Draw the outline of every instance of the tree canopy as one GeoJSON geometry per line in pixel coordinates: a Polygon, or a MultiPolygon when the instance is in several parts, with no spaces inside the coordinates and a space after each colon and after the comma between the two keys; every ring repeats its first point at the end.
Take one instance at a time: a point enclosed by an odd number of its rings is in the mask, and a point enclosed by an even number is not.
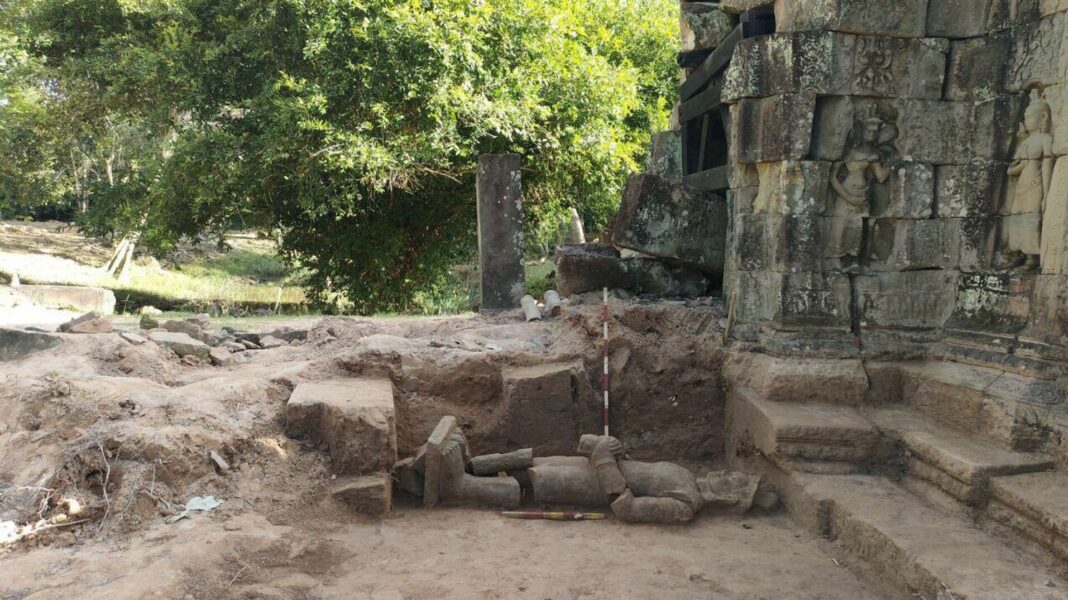
{"type": "Polygon", "coordinates": [[[216,236],[233,227],[260,227],[277,235],[283,256],[307,268],[311,292],[346,295],[360,311],[407,309],[415,292],[433,292],[451,265],[469,259],[475,249],[474,171],[480,153],[515,152],[523,155],[528,240],[551,243],[562,215],[575,206],[593,230],[604,224],[616,206],[627,174],[638,169],[652,130],[665,127],[674,87],[675,1],[667,0],[0,0],[0,215],[50,205],[83,210],[79,222],[90,233],[103,236],[139,231],[150,249],[165,251],[183,236],[216,236]]]}

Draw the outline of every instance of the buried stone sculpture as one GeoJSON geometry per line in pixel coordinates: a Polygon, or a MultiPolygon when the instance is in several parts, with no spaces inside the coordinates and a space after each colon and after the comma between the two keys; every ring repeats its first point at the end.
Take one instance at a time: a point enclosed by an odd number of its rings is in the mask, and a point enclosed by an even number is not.
{"type": "Polygon", "coordinates": [[[690,522],[703,507],[711,506],[745,512],[752,506],[761,480],[742,473],[713,472],[699,479],[683,466],[667,462],[654,463],[624,460],[622,444],[615,437],[587,434],[580,438],[577,456],[554,456],[534,458],[531,448],[509,453],[472,457],[455,417],[447,416],[442,419],[416,455],[398,462],[393,471],[398,487],[423,498],[424,507],[433,507],[441,504],[479,504],[511,509],[519,506],[523,494],[519,480],[529,481],[535,501],[543,505],[563,505],[579,507],[609,507],[621,521],[670,524],[690,522]]]}

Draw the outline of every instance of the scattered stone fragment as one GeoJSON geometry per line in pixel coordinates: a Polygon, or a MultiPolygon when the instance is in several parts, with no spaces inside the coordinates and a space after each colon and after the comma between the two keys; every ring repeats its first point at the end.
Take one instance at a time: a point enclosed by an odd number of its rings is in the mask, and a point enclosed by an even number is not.
{"type": "Polygon", "coordinates": [[[723,471],[715,471],[697,480],[698,487],[706,505],[714,509],[730,509],[739,513],[746,513],[753,505],[761,480],[759,476],[754,476],[743,472],[723,471]]]}
{"type": "Polygon", "coordinates": [[[394,466],[393,475],[397,488],[417,497],[422,497],[424,493],[424,476],[422,472],[422,466],[416,467],[416,457],[408,457],[397,462],[394,466]]]}
{"type": "Polygon", "coordinates": [[[166,331],[153,332],[149,336],[150,340],[170,349],[181,357],[192,355],[202,359],[208,358],[211,348],[206,344],[193,338],[186,334],[166,331]]]}
{"type": "Polygon", "coordinates": [[[55,540],[55,545],[59,547],[71,547],[78,541],[74,533],[67,531],[66,532],[62,532],[56,535],[55,540]]]}
{"type": "Polygon", "coordinates": [[[139,311],[140,314],[152,317],[162,315],[163,311],[153,306],[148,305],[140,307],[139,311]]]}
{"type": "Polygon", "coordinates": [[[229,351],[233,353],[242,352],[248,349],[245,345],[239,342],[233,341],[225,341],[220,344],[220,347],[229,351]]]}
{"type": "Polygon", "coordinates": [[[209,353],[209,358],[214,365],[222,367],[229,367],[235,364],[234,355],[229,351],[222,348],[212,348],[209,353]]]}
{"type": "Polygon", "coordinates": [[[166,331],[185,334],[195,339],[199,339],[203,330],[194,323],[184,320],[170,320],[163,323],[161,326],[166,331]]]}
{"type": "Polygon", "coordinates": [[[258,350],[262,349],[262,346],[250,340],[241,339],[240,342],[245,348],[249,350],[258,350]]]}
{"type": "Polygon", "coordinates": [[[145,314],[141,317],[139,325],[140,329],[145,330],[150,330],[159,328],[160,324],[158,320],[147,314],[145,314]]]}
{"type": "Polygon", "coordinates": [[[123,339],[130,343],[134,345],[141,345],[149,341],[144,337],[138,334],[130,332],[123,332],[119,334],[123,339]]]}
{"type": "Polygon", "coordinates": [[[71,328],[79,324],[100,318],[100,314],[94,311],[90,311],[79,316],[59,326],[57,331],[64,332],[69,332],[71,328]]]}
{"type": "Polygon", "coordinates": [[[97,313],[89,313],[77,319],[78,322],[71,322],[67,324],[65,331],[69,333],[80,334],[86,334],[109,333],[112,331],[112,324],[111,320],[103,317],[97,317],[89,319],[83,318],[88,315],[93,315],[97,313]]]}
{"type": "Polygon", "coordinates": [[[264,349],[271,349],[289,345],[288,342],[270,335],[260,337],[260,346],[264,349]]]}
{"type": "Polygon", "coordinates": [[[210,315],[202,313],[186,319],[184,320],[195,325],[203,330],[210,327],[210,315]]]}
{"type": "Polygon", "coordinates": [[[272,331],[269,335],[272,337],[280,339],[287,342],[300,341],[305,341],[309,332],[307,329],[297,329],[289,327],[282,327],[272,331]]]}
{"type": "Polygon", "coordinates": [[[387,471],[375,474],[343,479],[334,486],[331,492],[334,498],[359,514],[375,517],[379,517],[389,513],[392,509],[392,479],[387,471]]]}
{"type": "Polygon", "coordinates": [[[209,452],[209,457],[212,462],[219,472],[225,473],[230,470],[230,465],[217,451],[213,450],[209,452]]]}

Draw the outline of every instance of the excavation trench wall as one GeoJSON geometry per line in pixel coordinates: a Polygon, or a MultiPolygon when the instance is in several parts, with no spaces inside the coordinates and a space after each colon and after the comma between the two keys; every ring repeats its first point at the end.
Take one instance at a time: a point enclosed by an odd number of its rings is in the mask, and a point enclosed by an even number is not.
{"type": "MultiPolygon", "coordinates": [[[[394,382],[399,453],[411,453],[422,444],[442,415],[457,416],[475,452],[499,452],[534,446],[537,455],[573,453],[580,434],[602,432],[602,368],[599,309],[590,305],[566,309],[561,318],[540,324],[504,327],[448,341],[375,335],[362,338],[353,352],[338,361],[338,368],[351,375],[386,375],[394,382]]],[[[628,304],[612,311],[610,351],[610,432],[621,439],[635,458],[709,461],[721,457],[723,445],[722,353],[719,338],[720,307],[628,304]]]]}

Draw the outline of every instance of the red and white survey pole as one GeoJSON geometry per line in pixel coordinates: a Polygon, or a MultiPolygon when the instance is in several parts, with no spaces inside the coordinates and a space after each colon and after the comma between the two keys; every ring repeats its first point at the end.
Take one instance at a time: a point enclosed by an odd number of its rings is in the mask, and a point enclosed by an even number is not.
{"type": "Polygon", "coordinates": [[[602,323],[603,321],[603,346],[602,350],[603,358],[603,377],[602,381],[603,393],[603,415],[604,435],[609,436],[609,322],[608,299],[608,289],[606,286],[603,290],[602,323]]]}

